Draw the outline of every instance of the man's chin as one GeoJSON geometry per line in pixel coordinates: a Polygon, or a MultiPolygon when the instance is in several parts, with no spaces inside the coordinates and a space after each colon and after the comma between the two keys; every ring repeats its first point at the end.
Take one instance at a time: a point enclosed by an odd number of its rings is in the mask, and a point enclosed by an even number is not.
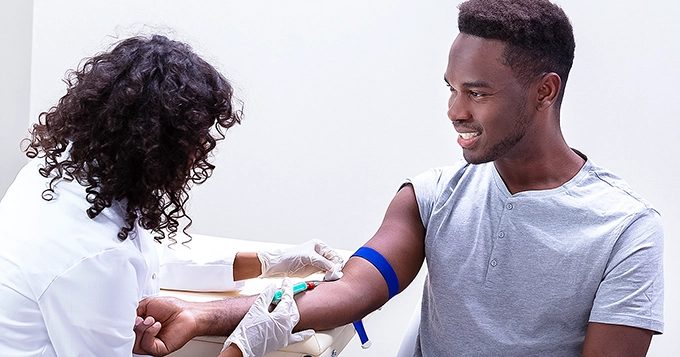
{"type": "Polygon", "coordinates": [[[486,159],[467,154],[467,156],[465,152],[464,151],[463,156],[464,160],[468,163],[473,165],[480,164],[492,161],[493,160],[486,160],[486,159]]]}

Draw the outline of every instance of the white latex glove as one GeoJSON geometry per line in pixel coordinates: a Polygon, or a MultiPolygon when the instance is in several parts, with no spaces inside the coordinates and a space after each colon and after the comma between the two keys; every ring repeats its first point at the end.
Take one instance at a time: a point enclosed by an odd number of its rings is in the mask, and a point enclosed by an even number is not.
{"type": "Polygon", "coordinates": [[[262,272],[260,277],[265,278],[296,277],[303,278],[313,273],[326,272],[328,275],[341,269],[343,262],[342,257],[331,248],[317,238],[296,246],[285,250],[264,251],[258,252],[258,258],[260,259],[262,272]]]}
{"type": "Polygon", "coordinates": [[[314,334],[314,330],[306,330],[292,334],[292,330],[300,318],[296,303],[293,298],[292,284],[289,279],[284,279],[282,285],[283,296],[273,311],[269,312],[270,305],[277,290],[275,285],[271,284],[261,292],[254,303],[234,331],[227,339],[224,344],[223,351],[232,343],[238,346],[244,357],[259,357],[284,347],[291,343],[303,341],[314,334]]]}

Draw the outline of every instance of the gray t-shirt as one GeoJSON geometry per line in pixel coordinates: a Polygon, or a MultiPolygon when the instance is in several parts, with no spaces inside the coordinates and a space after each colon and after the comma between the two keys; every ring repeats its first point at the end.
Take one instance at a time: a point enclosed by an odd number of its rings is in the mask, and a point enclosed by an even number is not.
{"type": "Polygon", "coordinates": [[[662,261],[663,232],[659,214],[646,201],[634,193],[624,181],[610,172],[588,161],[575,177],[559,188],[510,194],[493,163],[474,165],[461,162],[455,166],[431,170],[406,181],[414,187],[422,221],[426,229],[425,246],[428,275],[424,286],[421,322],[415,356],[580,356],[588,321],[633,326],[662,333],[663,284],[662,261]]]}

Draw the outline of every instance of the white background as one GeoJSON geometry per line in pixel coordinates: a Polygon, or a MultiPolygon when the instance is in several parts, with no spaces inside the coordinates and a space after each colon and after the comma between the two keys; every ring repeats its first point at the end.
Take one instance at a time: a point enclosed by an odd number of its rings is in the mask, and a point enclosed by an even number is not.
{"type": "MultiPolygon", "coordinates": [[[[190,211],[194,220],[193,232],[235,238],[294,243],[317,237],[338,248],[354,250],[373,234],[401,180],[435,166],[447,165],[461,157],[450,122],[445,115],[448,92],[443,81],[449,47],[456,34],[456,1],[409,2],[405,1],[152,1],[34,0],[3,0],[0,6],[0,57],[3,81],[0,103],[2,166],[0,193],[5,190],[24,161],[17,145],[32,120],[55,103],[66,88],[61,81],[66,71],[118,39],[139,33],[160,32],[189,43],[233,81],[245,106],[244,124],[230,131],[215,158],[217,169],[208,183],[194,188],[190,211]]],[[[680,279],[679,206],[676,138],[680,135],[680,3],[675,1],[567,0],[559,1],[572,21],[578,46],[563,105],[562,122],[567,141],[597,163],[621,175],[662,213],[666,236],[666,334],[654,338],[649,356],[672,356],[680,345],[680,279]]],[[[422,273],[412,287],[389,303],[366,324],[374,346],[363,352],[355,339],[342,355],[348,356],[394,356],[422,286],[422,273]]]]}

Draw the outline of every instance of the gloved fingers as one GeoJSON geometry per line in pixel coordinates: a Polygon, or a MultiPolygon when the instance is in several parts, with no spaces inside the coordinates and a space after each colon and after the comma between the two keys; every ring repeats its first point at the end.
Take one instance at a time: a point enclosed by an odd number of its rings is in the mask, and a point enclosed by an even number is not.
{"type": "MultiPolygon", "coordinates": [[[[293,303],[294,305],[293,290],[293,284],[290,278],[283,278],[281,287],[282,295],[281,300],[277,306],[277,308],[282,305],[284,306],[280,310],[288,309],[290,304],[293,303]]],[[[293,307],[297,310],[297,306],[293,307]]]]}
{"type": "Polygon", "coordinates": [[[344,264],[344,259],[340,255],[327,245],[323,242],[317,239],[315,248],[318,253],[333,263],[331,267],[323,269],[325,272],[324,281],[332,281],[340,279],[343,275],[341,270],[344,264]]]}
{"type": "Polygon", "coordinates": [[[290,279],[286,278],[283,281],[281,289],[283,293],[280,301],[271,313],[273,319],[289,327],[290,331],[296,325],[300,318],[298,309],[293,296],[293,284],[290,279]]]}
{"type": "Polygon", "coordinates": [[[342,266],[340,265],[336,265],[334,269],[326,271],[324,278],[324,281],[334,281],[339,279],[342,278],[343,274],[341,270],[342,270],[342,266]]]}
{"type": "Polygon", "coordinates": [[[314,250],[322,256],[330,261],[335,264],[343,264],[343,258],[334,250],[322,241],[318,239],[314,239],[314,250]]]}
{"type": "Polygon", "coordinates": [[[281,287],[282,291],[283,289],[284,295],[288,295],[287,293],[289,292],[292,297],[292,294],[293,284],[290,278],[285,278],[283,279],[282,280],[281,287]]]}
{"type": "Polygon", "coordinates": [[[334,270],[336,266],[336,264],[328,259],[321,255],[310,255],[309,258],[309,264],[323,272],[334,270]]]}
{"type": "Polygon", "coordinates": [[[251,310],[254,308],[259,308],[268,311],[269,306],[271,303],[277,290],[276,286],[273,282],[263,289],[256,299],[251,308],[251,310]]]}
{"type": "Polygon", "coordinates": [[[337,270],[337,266],[342,266],[343,260],[341,256],[327,245],[318,239],[312,239],[300,245],[286,249],[282,249],[270,251],[262,251],[257,253],[261,263],[262,277],[278,278],[286,276],[303,278],[315,273],[333,271],[337,270]]]}
{"type": "Polygon", "coordinates": [[[303,341],[307,339],[315,334],[315,330],[311,329],[306,330],[300,331],[296,333],[292,333],[290,337],[290,343],[295,343],[303,341]]]}

